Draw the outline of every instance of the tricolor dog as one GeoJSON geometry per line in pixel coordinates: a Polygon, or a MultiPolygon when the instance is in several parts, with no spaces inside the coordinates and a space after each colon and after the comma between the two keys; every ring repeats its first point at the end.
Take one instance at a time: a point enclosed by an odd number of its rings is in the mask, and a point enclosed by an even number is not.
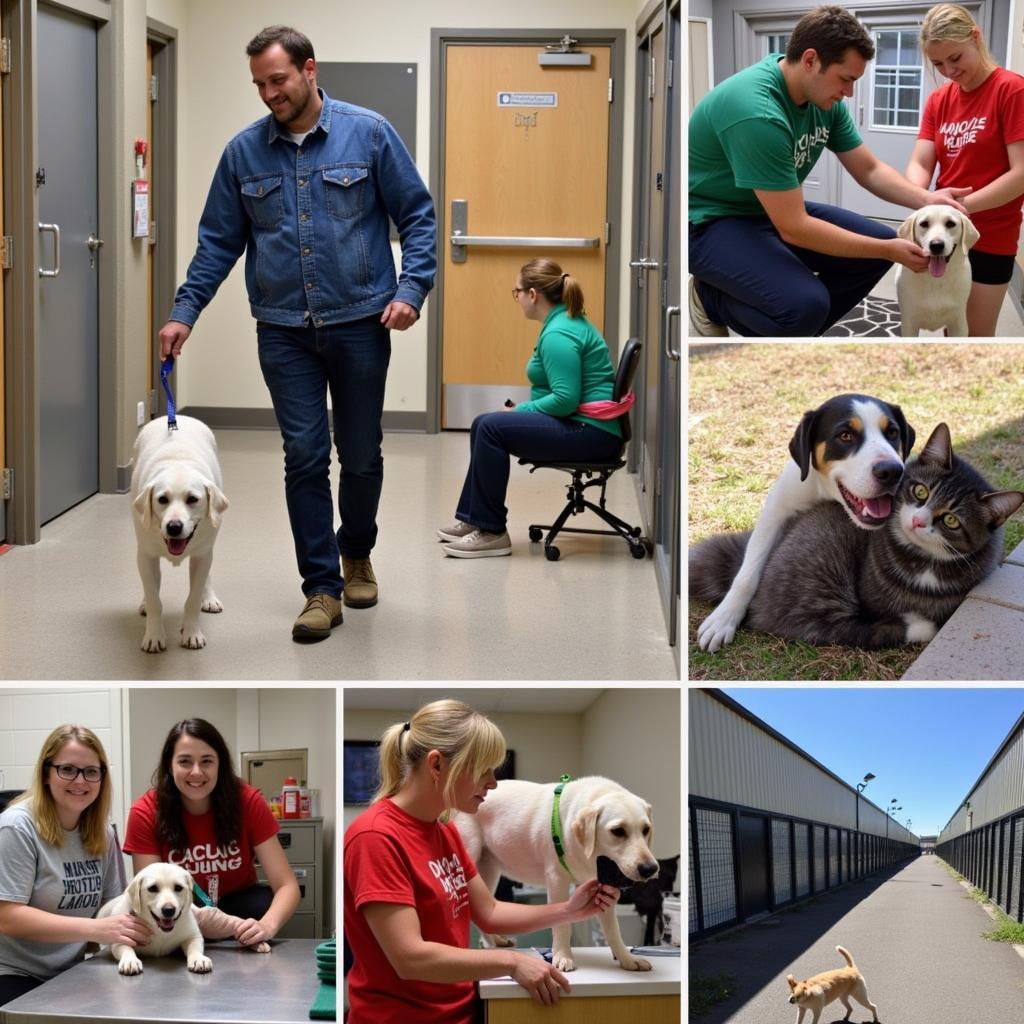
{"type": "Polygon", "coordinates": [[[835,500],[858,527],[875,530],[884,524],[892,509],[892,499],[902,478],[904,463],[914,445],[915,433],[898,406],[866,395],[846,394],[831,398],[818,408],[805,413],[789,444],[791,458],[770,491],[750,537],[741,566],[725,597],[698,628],[699,647],[712,653],[732,641],[760,582],[762,571],[787,519],[820,501],[835,500]]]}
{"type": "Polygon", "coordinates": [[[898,236],[916,243],[928,253],[929,261],[927,272],[916,273],[901,265],[897,268],[896,285],[902,320],[901,335],[917,337],[920,330],[943,330],[949,337],[966,337],[968,333],[966,310],[972,279],[970,263],[966,252],[979,240],[980,234],[968,218],[950,205],[935,204],[921,207],[898,227],[898,236]]]}

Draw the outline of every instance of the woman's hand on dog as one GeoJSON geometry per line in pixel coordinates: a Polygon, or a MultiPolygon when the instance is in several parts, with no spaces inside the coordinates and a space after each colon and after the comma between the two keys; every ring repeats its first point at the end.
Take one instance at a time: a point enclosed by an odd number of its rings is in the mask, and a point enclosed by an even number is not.
{"type": "Polygon", "coordinates": [[[152,937],[152,931],[144,921],[128,912],[96,919],[92,922],[94,931],[92,940],[103,945],[126,945],[133,948],[146,945],[152,937]]]}
{"type": "Polygon", "coordinates": [[[620,890],[612,886],[602,884],[596,879],[591,879],[578,886],[573,894],[566,904],[566,908],[572,915],[574,920],[583,920],[605,911],[614,906],[618,901],[621,895],[620,890]]]}
{"type": "Polygon", "coordinates": [[[894,262],[899,263],[915,273],[919,273],[927,269],[929,261],[928,254],[918,245],[909,239],[893,238],[886,243],[890,250],[890,257],[894,262]]]}
{"type": "Polygon", "coordinates": [[[534,1001],[542,1005],[557,1005],[560,997],[559,987],[568,993],[572,990],[564,974],[541,958],[532,955],[514,954],[515,963],[509,975],[530,994],[534,1001]]]}
{"type": "Polygon", "coordinates": [[[234,938],[242,945],[248,946],[255,945],[273,938],[274,933],[258,920],[251,918],[238,920],[234,928],[234,938]]]}

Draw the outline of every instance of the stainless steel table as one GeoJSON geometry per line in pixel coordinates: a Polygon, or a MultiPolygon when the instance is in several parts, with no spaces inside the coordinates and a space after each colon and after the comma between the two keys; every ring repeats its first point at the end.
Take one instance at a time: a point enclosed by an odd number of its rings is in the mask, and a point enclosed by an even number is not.
{"type": "Polygon", "coordinates": [[[216,1022],[220,1024],[309,1024],[308,1012],[318,990],[314,950],[320,940],[284,939],[275,941],[271,954],[259,955],[229,942],[207,944],[207,952],[214,964],[211,974],[191,974],[180,954],[144,960],[144,973],[131,977],[120,976],[114,959],[105,953],[85,961],[0,1009],[0,1023],[12,1024],[148,1024],[216,1022]]]}

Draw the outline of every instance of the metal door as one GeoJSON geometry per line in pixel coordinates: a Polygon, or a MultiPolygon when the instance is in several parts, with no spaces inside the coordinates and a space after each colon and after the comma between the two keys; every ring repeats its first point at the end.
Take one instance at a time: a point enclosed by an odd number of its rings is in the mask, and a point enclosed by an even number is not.
{"type": "Polygon", "coordinates": [[[36,253],[39,269],[39,312],[40,520],[43,524],[98,491],[98,303],[97,280],[98,247],[97,152],[97,53],[95,24],[66,11],[40,4],[38,11],[38,184],[39,235],[36,253]]]}
{"type": "Polygon", "coordinates": [[[742,892],[742,916],[746,918],[770,909],[768,845],[768,818],[739,815],[739,838],[742,892]]]}
{"type": "MultiPolygon", "coordinates": [[[[604,334],[605,268],[608,178],[610,46],[580,46],[578,52],[592,56],[590,65],[544,67],[537,60],[544,46],[530,45],[451,45],[445,57],[444,190],[441,218],[445,241],[442,325],[443,428],[468,428],[476,414],[499,409],[507,397],[522,401],[530,396],[524,370],[538,335],[538,324],[525,320],[510,295],[519,267],[535,256],[551,256],[579,280],[585,294],[588,319],[604,334]],[[469,244],[451,242],[458,232],[469,244]]],[[[618,346],[616,338],[608,338],[614,359],[618,346]]]]}

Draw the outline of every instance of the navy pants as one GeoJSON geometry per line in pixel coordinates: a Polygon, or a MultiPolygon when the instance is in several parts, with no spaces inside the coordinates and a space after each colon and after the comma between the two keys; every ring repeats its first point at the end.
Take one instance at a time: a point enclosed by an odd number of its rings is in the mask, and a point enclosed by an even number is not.
{"type": "Polygon", "coordinates": [[[21,975],[9,974],[0,975],[0,1006],[12,1001],[43,984],[42,980],[21,975]]]}
{"type": "Polygon", "coordinates": [[[269,886],[257,885],[225,895],[219,900],[218,908],[225,913],[245,919],[252,918],[258,920],[268,911],[273,900],[273,891],[269,886]]]}
{"type": "Polygon", "coordinates": [[[622,438],[594,425],[535,412],[496,412],[479,415],[474,419],[470,432],[470,463],[456,511],[456,518],[488,532],[500,533],[506,530],[507,509],[504,503],[510,471],[510,456],[536,461],[606,460],[615,458],[622,449],[622,438]]]}
{"type": "Polygon", "coordinates": [[[324,326],[288,327],[259,322],[257,328],[260,363],[284,442],[286,502],[304,594],[325,593],[339,597],[343,587],[338,554],[355,559],[368,558],[377,537],[376,517],[383,480],[381,417],[390,352],[390,334],[376,314],[356,321],[324,326]],[[330,482],[331,443],[326,400],[328,389],[331,396],[335,445],[341,467],[338,501],[341,524],[335,533],[330,482]]]}
{"type": "MultiPolygon", "coordinates": [[[[689,270],[696,280],[700,299],[711,321],[728,326],[745,337],[809,337],[821,335],[860,302],[893,264],[887,260],[827,255],[785,243],[767,215],[754,217],[724,217],[689,228],[689,270]]],[[[805,207],[810,215],[855,233],[881,239],[896,238],[894,229],[855,213],[832,206],[808,202],[805,207]]]]}

